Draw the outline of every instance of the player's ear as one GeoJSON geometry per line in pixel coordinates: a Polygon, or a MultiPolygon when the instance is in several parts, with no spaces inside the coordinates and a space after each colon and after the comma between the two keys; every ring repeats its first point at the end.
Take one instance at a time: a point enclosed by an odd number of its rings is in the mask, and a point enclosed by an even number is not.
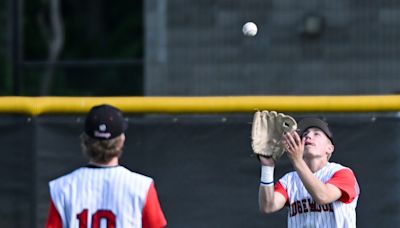
{"type": "Polygon", "coordinates": [[[327,150],[329,153],[333,153],[334,149],[334,145],[330,143],[327,145],[327,150]]]}
{"type": "Polygon", "coordinates": [[[328,160],[329,160],[332,155],[332,154],[334,150],[334,145],[330,143],[326,145],[326,152],[328,160]]]}

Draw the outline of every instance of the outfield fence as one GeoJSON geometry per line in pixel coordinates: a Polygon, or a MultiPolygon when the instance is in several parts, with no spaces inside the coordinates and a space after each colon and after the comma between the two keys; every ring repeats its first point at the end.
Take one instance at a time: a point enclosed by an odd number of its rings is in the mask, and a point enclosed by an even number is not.
{"type": "MultiPolygon", "coordinates": [[[[74,98],[52,97],[0,97],[0,143],[2,147],[0,165],[1,191],[0,202],[3,206],[0,212],[0,227],[43,227],[49,204],[48,181],[86,164],[86,160],[80,151],[79,136],[83,128],[84,114],[91,106],[101,103],[110,103],[122,109],[129,124],[124,152],[120,162],[131,170],[154,177],[161,204],[170,227],[184,228],[217,227],[286,227],[286,208],[273,215],[262,215],[258,210],[259,163],[251,154],[250,138],[252,115],[255,109],[274,109],[280,111],[289,111],[295,119],[311,116],[317,116],[328,121],[333,131],[335,140],[335,152],[330,160],[352,168],[360,185],[361,193],[357,210],[358,227],[390,227],[400,222],[400,197],[395,194],[400,188],[400,118],[397,112],[399,104],[399,96],[367,96],[348,99],[337,97],[225,97],[199,97],[195,98],[159,97],[79,97],[74,98]],[[301,107],[302,101],[315,107],[307,106],[301,111],[288,104],[301,107]],[[322,110],[321,105],[339,108],[333,111],[322,110]]],[[[292,169],[290,161],[284,155],[275,169],[275,180],[292,169]]]]}
{"type": "Polygon", "coordinates": [[[126,113],[226,113],[253,112],[256,110],[273,110],[283,112],[381,112],[396,111],[400,110],[400,95],[360,95],[356,96],[226,96],[204,97],[0,97],[0,113],[18,113],[31,115],[52,114],[59,113],[63,114],[70,113],[85,113],[93,106],[97,104],[108,103],[116,106],[126,113]]]}

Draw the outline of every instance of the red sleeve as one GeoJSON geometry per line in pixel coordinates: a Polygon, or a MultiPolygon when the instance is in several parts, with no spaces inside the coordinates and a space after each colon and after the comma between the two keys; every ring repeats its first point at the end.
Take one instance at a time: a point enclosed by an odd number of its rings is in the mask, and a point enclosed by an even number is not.
{"type": "Polygon", "coordinates": [[[149,188],[146,201],[143,209],[142,220],[142,224],[143,228],[161,228],[166,226],[167,222],[161,209],[156,190],[154,186],[154,183],[152,183],[149,188]]]}
{"type": "Polygon", "coordinates": [[[49,210],[48,212],[48,216],[45,228],[62,228],[62,221],[61,217],[59,213],[54,205],[53,201],[51,199],[50,204],[49,210]]]}
{"type": "Polygon", "coordinates": [[[281,193],[284,197],[287,203],[288,201],[288,195],[286,190],[280,182],[278,181],[274,186],[274,191],[277,192],[281,193]]]}
{"type": "Polygon", "coordinates": [[[341,169],[335,173],[327,183],[331,184],[339,188],[340,189],[342,194],[338,201],[340,201],[344,203],[351,203],[356,197],[359,193],[359,190],[357,182],[353,172],[349,169],[341,169]]]}

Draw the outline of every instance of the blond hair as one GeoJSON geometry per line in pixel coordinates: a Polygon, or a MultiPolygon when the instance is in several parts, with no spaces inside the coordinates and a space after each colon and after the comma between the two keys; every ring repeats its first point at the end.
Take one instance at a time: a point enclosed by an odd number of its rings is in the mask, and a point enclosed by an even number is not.
{"type": "Polygon", "coordinates": [[[89,137],[86,133],[82,133],[80,137],[81,141],[81,145],[82,151],[91,161],[98,163],[106,163],[115,157],[119,158],[122,154],[122,146],[120,146],[122,138],[120,136],[112,139],[106,140],[100,140],[89,137]]]}

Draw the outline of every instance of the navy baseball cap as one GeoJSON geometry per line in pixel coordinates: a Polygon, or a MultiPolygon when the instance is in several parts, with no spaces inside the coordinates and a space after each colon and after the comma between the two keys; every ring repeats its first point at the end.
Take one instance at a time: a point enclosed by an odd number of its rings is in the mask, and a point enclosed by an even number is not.
{"type": "Polygon", "coordinates": [[[332,143],[333,145],[333,136],[332,132],[329,127],[327,122],[317,118],[305,118],[301,120],[300,120],[298,124],[298,128],[300,132],[300,136],[301,135],[308,129],[312,127],[318,128],[318,129],[322,130],[332,143]]]}
{"type": "Polygon", "coordinates": [[[105,104],[92,107],[86,117],[85,124],[85,132],[89,137],[94,138],[100,140],[106,140],[111,139],[117,137],[126,131],[128,125],[122,114],[122,112],[117,108],[113,106],[105,104]]]}

